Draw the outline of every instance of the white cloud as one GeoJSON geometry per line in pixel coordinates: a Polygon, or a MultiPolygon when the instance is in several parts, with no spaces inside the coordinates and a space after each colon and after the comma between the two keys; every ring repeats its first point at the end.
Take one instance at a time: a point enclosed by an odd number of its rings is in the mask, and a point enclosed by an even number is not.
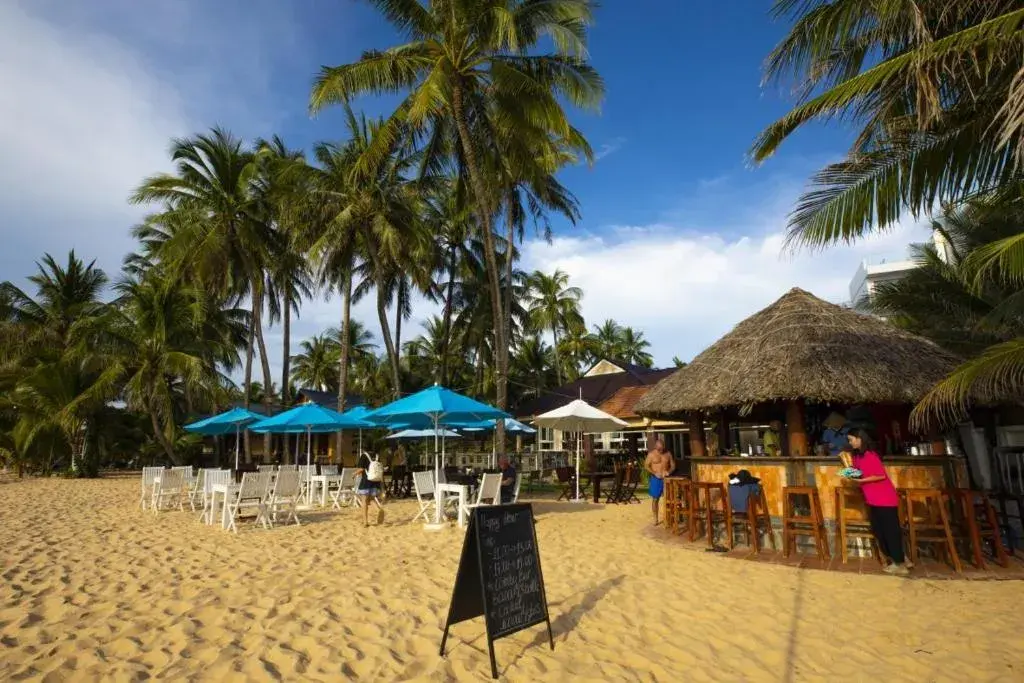
{"type": "Polygon", "coordinates": [[[603,159],[618,151],[624,146],[627,141],[625,137],[616,137],[600,145],[594,153],[594,158],[595,162],[603,159]]]}
{"type": "Polygon", "coordinates": [[[851,247],[835,247],[823,253],[799,252],[791,256],[783,253],[784,234],[779,230],[728,239],[717,234],[683,234],[660,225],[633,230],[629,240],[613,242],[601,237],[559,238],[550,246],[536,241],[525,245],[524,260],[529,268],[550,272],[560,268],[570,275],[571,283],[585,291],[582,306],[585,319],[592,325],[609,318],[644,331],[658,365],[668,365],[675,354],[687,361],[745,317],[766,306],[793,287],[801,287],[822,298],[839,303],[849,300],[848,285],[861,259],[904,258],[909,243],[927,239],[926,229],[908,225],[870,238],[851,247]]]}

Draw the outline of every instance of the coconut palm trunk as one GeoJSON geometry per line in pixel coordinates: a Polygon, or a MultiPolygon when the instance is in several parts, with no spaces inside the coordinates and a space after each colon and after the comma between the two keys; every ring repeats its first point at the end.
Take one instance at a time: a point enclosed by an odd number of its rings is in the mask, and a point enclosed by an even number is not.
{"type": "MultiPolygon", "coordinates": [[[[452,89],[452,103],[456,125],[477,203],[477,213],[482,225],[483,245],[491,299],[495,349],[494,359],[495,367],[496,402],[498,408],[504,410],[507,403],[507,379],[508,346],[506,336],[495,241],[492,229],[492,212],[477,160],[476,150],[468,127],[463,91],[461,87],[457,86],[452,89]]],[[[498,445],[498,457],[504,456],[504,439],[498,445]]]]}
{"type": "MultiPolygon", "coordinates": [[[[291,309],[289,297],[286,292],[282,297],[282,324],[283,346],[281,395],[281,407],[286,407],[290,401],[290,345],[291,309]]],[[[286,433],[281,435],[282,458],[287,456],[289,444],[289,437],[286,433]]]]}
{"type": "MultiPolygon", "coordinates": [[[[264,394],[263,403],[266,415],[271,415],[272,387],[272,376],[262,328],[262,305],[263,297],[261,292],[258,305],[253,308],[260,313],[254,323],[256,338],[259,349],[264,383],[264,394]]],[[[269,432],[264,434],[263,444],[263,459],[269,462],[272,443],[272,436],[269,432]]]]}
{"type": "MultiPolygon", "coordinates": [[[[339,384],[337,404],[337,409],[340,413],[345,411],[349,364],[351,335],[350,331],[351,313],[352,279],[351,271],[345,273],[344,277],[342,323],[341,328],[341,343],[339,365],[339,384]]],[[[343,433],[338,431],[336,445],[337,456],[340,462],[343,443],[343,433]]]]}
{"type": "MultiPolygon", "coordinates": [[[[255,325],[253,321],[255,317],[255,305],[254,303],[248,334],[246,358],[244,377],[243,397],[245,410],[249,410],[251,402],[252,368],[255,343],[255,325]]],[[[251,447],[249,430],[245,430],[244,435],[244,454],[246,463],[251,463],[251,447]]]]}
{"type": "Polygon", "coordinates": [[[443,386],[447,384],[449,353],[451,342],[451,324],[453,312],[453,302],[457,260],[457,252],[454,243],[449,247],[449,262],[448,266],[449,278],[446,287],[443,316],[442,347],[442,352],[438,382],[443,386]]]}
{"type": "Polygon", "coordinates": [[[396,400],[400,397],[400,375],[396,351],[394,347],[394,340],[391,335],[390,324],[388,320],[385,293],[385,289],[382,282],[378,281],[377,286],[377,311],[392,377],[393,391],[393,395],[396,400]]]}

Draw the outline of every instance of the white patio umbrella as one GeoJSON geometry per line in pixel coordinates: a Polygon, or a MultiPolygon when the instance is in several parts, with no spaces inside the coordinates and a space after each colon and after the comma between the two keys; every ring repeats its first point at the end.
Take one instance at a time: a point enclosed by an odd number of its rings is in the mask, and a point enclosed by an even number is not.
{"type": "MultiPolygon", "coordinates": [[[[580,399],[576,399],[561,407],[537,416],[533,423],[539,427],[557,429],[564,432],[595,433],[602,433],[614,431],[621,427],[627,426],[626,422],[604,412],[580,399]]],[[[576,466],[576,500],[579,501],[579,483],[581,446],[582,438],[577,441],[576,466]]]]}

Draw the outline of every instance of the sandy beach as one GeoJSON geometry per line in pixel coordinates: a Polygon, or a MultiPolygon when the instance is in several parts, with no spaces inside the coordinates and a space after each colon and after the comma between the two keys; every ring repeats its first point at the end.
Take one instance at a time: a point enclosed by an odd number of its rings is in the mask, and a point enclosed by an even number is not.
{"type": "MultiPolygon", "coordinates": [[[[97,680],[394,680],[490,680],[482,619],[454,626],[447,659],[436,653],[463,536],[456,527],[435,534],[411,523],[413,503],[390,503],[384,526],[364,529],[355,511],[305,513],[304,526],[257,530],[247,523],[238,536],[199,524],[194,514],[143,512],[137,507],[138,479],[113,478],[89,481],[35,480],[0,482],[2,582],[0,586],[0,680],[88,681],[97,680]]],[[[648,505],[610,507],[543,502],[536,504],[538,536],[556,644],[551,653],[542,626],[496,642],[499,670],[504,680],[749,681],[860,680],[912,681],[1024,681],[1024,587],[1019,582],[911,580],[791,569],[719,557],[662,544],[641,533],[650,522],[648,505]]]]}

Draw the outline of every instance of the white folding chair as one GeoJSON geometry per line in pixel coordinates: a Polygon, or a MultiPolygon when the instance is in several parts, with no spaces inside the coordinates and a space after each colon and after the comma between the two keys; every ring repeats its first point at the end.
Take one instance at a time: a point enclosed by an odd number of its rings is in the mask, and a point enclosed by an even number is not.
{"type": "Polygon", "coordinates": [[[430,517],[429,512],[436,504],[435,494],[436,490],[434,479],[434,473],[430,471],[413,472],[413,482],[415,494],[419,505],[419,511],[411,521],[415,522],[422,516],[426,522],[430,522],[430,517]]]}
{"type": "Polygon", "coordinates": [[[206,475],[209,469],[199,469],[195,477],[189,482],[188,491],[189,504],[192,511],[196,512],[196,498],[203,495],[206,475]]]}
{"type": "Polygon", "coordinates": [[[500,493],[501,479],[502,475],[498,473],[492,474],[484,474],[478,492],[476,502],[472,503],[466,503],[463,507],[461,513],[468,517],[473,509],[477,507],[496,505],[500,505],[500,493]]]}
{"type": "Polygon", "coordinates": [[[517,473],[514,488],[512,500],[513,504],[518,502],[518,499],[523,477],[522,473],[517,473]]]}
{"type": "Polygon", "coordinates": [[[341,509],[342,505],[349,505],[353,502],[355,495],[355,478],[356,468],[342,468],[337,486],[334,490],[329,489],[329,494],[332,501],[332,509],[341,509]]]}
{"type": "Polygon", "coordinates": [[[228,506],[228,529],[233,530],[237,535],[237,526],[236,522],[239,512],[246,510],[256,510],[258,519],[265,503],[270,482],[269,473],[245,472],[240,485],[233,497],[226,502],[228,506]]]}
{"type": "Polygon", "coordinates": [[[336,465],[320,465],[320,474],[330,476],[337,475],[339,471],[339,467],[336,465]]]}
{"type": "Polygon", "coordinates": [[[258,472],[263,473],[273,473],[277,468],[273,465],[258,465],[258,472]]]}
{"type": "Polygon", "coordinates": [[[297,468],[300,475],[300,481],[302,492],[302,496],[308,506],[312,504],[310,497],[311,489],[311,483],[310,478],[316,474],[316,465],[302,465],[297,468]]]}
{"type": "Polygon", "coordinates": [[[161,510],[165,502],[176,501],[179,511],[184,511],[184,500],[187,495],[187,486],[185,482],[185,472],[180,469],[173,469],[160,472],[159,481],[154,484],[151,506],[155,514],[161,510]]]}
{"type": "Polygon", "coordinates": [[[296,510],[299,500],[301,487],[298,472],[293,470],[279,472],[271,490],[260,510],[257,520],[262,522],[265,528],[272,528],[277,519],[277,515],[281,512],[285,513],[284,524],[294,519],[295,525],[300,525],[296,510]]]}
{"type": "Polygon", "coordinates": [[[210,469],[205,472],[202,491],[202,512],[200,518],[204,523],[212,523],[212,505],[213,487],[216,485],[226,485],[232,483],[233,473],[230,469],[210,469]]]}
{"type": "Polygon", "coordinates": [[[153,491],[154,481],[164,471],[164,467],[143,467],[142,473],[140,505],[142,509],[146,509],[147,499],[152,497],[153,491]]]}

